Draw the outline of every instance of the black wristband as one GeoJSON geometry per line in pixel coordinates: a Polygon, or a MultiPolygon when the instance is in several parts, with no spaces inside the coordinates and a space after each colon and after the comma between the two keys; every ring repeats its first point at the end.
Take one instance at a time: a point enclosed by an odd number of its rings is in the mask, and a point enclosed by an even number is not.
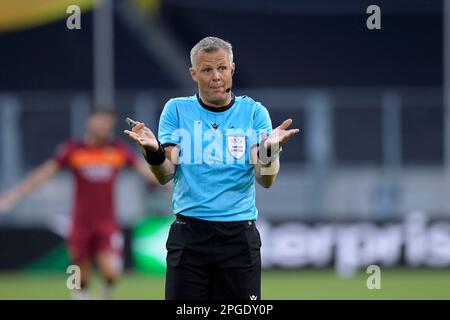
{"type": "Polygon", "coordinates": [[[164,146],[158,141],[159,147],[157,151],[153,151],[147,148],[144,148],[144,152],[143,153],[144,157],[148,164],[153,165],[160,165],[165,161],[166,157],[164,146]]]}
{"type": "Polygon", "coordinates": [[[267,138],[261,141],[259,145],[258,144],[257,156],[261,163],[265,164],[266,165],[272,162],[278,158],[282,150],[282,147],[280,146],[275,150],[275,154],[272,156],[271,148],[270,148],[266,150],[264,147],[265,142],[267,138]]]}

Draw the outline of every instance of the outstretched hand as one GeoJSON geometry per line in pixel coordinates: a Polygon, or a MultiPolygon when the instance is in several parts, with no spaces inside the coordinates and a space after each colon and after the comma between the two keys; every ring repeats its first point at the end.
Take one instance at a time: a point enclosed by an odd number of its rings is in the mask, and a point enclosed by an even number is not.
{"type": "Polygon", "coordinates": [[[129,130],[124,130],[124,133],[128,135],[128,137],[143,148],[147,148],[153,151],[157,151],[159,147],[158,141],[156,137],[150,129],[146,127],[144,123],[139,123],[135,126],[133,127],[131,131],[129,130]]]}
{"type": "Polygon", "coordinates": [[[291,125],[293,121],[292,119],[288,119],[284,121],[282,121],[284,122],[272,131],[272,132],[265,142],[265,148],[270,150],[271,146],[277,147],[280,146],[285,143],[291,138],[299,132],[299,129],[297,128],[292,129],[288,129],[291,125]]]}

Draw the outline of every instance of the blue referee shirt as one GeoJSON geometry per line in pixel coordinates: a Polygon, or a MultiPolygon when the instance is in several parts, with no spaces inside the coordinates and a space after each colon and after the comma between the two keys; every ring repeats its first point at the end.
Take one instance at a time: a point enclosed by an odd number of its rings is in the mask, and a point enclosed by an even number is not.
{"type": "Polygon", "coordinates": [[[268,111],[263,105],[246,96],[235,96],[229,105],[221,108],[213,108],[206,105],[196,96],[170,99],[165,105],[160,118],[158,134],[158,138],[163,145],[179,145],[181,149],[179,161],[173,181],[174,185],[174,191],[172,203],[174,213],[211,221],[235,221],[256,220],[258,213],[255,203],[255,186],[254,167],[250,160],[250,148],[261,142],[263,134],[267,136],[271,134],[272,124],[268,111]]]}

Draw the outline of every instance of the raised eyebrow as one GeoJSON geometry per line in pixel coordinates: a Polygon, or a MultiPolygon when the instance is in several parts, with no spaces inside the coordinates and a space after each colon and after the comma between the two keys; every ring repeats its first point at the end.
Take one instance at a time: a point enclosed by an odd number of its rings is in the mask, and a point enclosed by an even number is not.
{"type": "MultiPolygon", "coordinates": [[[[212,69],[217,68],[208,64],[202,66],[201,66],[200,65],[199,70],[201,70],[212,69]]],[[[219,68],[228,68],[227,64],[225,63],[221,63],[216,67],[219,68]]]]}
{"type": "MultiPolygon", "coordinates": [[[[210,67],[210,68],[214,68],[214,66],[210,64],[208,63],[210,62],[204,62],[204,64],[200,66],[203,68],[210,67]]],[[[225,66],[227,65],[227,61],[223,60],[219,60],[221,61],[218,61],[218,66],[225,66]]]]}

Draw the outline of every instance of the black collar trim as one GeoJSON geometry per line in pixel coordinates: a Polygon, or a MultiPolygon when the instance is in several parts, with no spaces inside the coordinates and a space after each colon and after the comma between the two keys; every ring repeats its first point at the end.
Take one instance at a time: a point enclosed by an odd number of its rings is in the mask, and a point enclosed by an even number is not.
{"type": "Polygon", "coordinates": [[[235,100],[235,97],[233,93],[232,95],[232,99],[228,105],[221,107],[212,107],[207,105],[203,102],[199,96],[199,94],[196,94],[197,99],[200,105],[207,110],[213,112],[222,112],[226,111],[231,108],[234,104],[235,100]]]}

